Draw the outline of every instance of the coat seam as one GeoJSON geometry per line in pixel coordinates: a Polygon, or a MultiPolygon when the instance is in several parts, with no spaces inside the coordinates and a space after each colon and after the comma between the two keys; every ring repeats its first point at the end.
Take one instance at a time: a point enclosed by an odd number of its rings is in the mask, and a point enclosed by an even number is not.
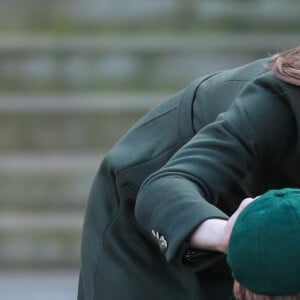
{"type": "MultiPolygon", "coordinates": [[[[97,262],[97,268],[96,273],[94,279],[94,286],[96,286],[97,280],[99,276],[100,272],[100,267],[103,255],[104,255],[104,250],[106,234],[109,229],[114,223],[121,212],[120,209],[117,209],[117,210],[112,216],[110,220],[103,231],[102,237],[101,240],[97,234],[97,238],[99,239],[99,243],[101,246],[102,251],[101,252],[99,255],[97,262]]],[[[97,300],[95,297],[96,296],[94,292],[92,299],[97,300]]],[[[95,292],[95,289],[94,290],[95,292]]]]}

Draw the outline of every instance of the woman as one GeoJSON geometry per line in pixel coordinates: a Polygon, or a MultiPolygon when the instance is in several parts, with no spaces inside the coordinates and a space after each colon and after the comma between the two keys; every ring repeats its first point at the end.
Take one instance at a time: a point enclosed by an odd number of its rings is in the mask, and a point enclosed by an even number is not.
{"type": "Polygon", "coordinates": [[[300,108],[300,46],[272,57],[259,60],[241,67],[209,75],[198,80],[144,116],[116,144],[105,157],[95,178],[89,198],[83,231],[81,265],[78,300],[144,299],[201,300],[215,299],[231,299],[232,277],[225,259],[230,232],[237,213],[230,217],[237,209],[244,198],[256,196],[272,188],[300,185],[298,169],[300,159],[299,136],[300,108]]]}

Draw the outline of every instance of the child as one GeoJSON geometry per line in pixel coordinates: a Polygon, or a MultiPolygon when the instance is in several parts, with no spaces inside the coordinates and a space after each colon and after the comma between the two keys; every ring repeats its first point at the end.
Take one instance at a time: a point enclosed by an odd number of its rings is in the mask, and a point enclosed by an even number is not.
{"type": "Polygon", "coordinates": [[[248,205],[239,215],[235,224],[229,241],[227,259],[228,263],[232,270],[233,275],[235,279],[234,286],[234,293],[237,300],[296,300],[300,299],[300,277],[299,273],[300,267],[300,189],[285,188],[285,189],[268,191],[248,205]]]}

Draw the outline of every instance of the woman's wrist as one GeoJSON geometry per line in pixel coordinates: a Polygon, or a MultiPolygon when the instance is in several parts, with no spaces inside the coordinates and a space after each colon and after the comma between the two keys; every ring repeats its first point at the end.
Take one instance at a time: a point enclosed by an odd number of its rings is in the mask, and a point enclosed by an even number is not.
{"type": "Polygon", "coordinates": [[[208,250],[217,251],[227,253],[227,250],[230,237],[233,228],[236,220],[239,215],[244,208],[257,198],[247,198],[243,200],[238,208],[228,220],[216,219],[217,218],[208,219],[199,225],[193,233],[190,238],[190,244],[192,248],[208,250]]]}
{"type": "Polygon", "coordinates": [[[206,250],[217,251],[226,253],[227,249],[228,238],[224,237],[224,234],[227,223],[227,220],[219,219],[208,219],[200,224],[193,233],[190,238],[190,244],[192,248],[206,250]]]}

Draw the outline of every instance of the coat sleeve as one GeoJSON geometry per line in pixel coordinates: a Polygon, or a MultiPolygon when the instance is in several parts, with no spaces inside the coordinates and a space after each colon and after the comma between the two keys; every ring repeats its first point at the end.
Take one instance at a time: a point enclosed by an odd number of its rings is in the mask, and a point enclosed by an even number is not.
{"type": "MultiPolygon", "coordinates": [[[[219,196],[227,192],[232,184],[239,182],[248,172],[259,164],[266,162],[281,159],[295,140],[295,129],[294,114],[279,91],[275,90],[273,84],[265,80],[258,80],[251,83],[233,104],[228,111],[218,116],[216,120],[197,133],[190,141],[177,151],[173,157],[159,170],[148,177],[144,182],[139,191],[136,203],[135,214],[137,221],[149,234],[153,231],[164,237],[167,246],[164,252],[167,261],[178,260],[178,255],[182,254],[182,248],[185,242],[196,227],[204,221],[210,218],[218,218],[227,219],[226,215],[216,207],[216,202],[219,196]]],[[[213,261],[216,257],[210,254],[209,259],[213,261]]],[[[207,266],[206,255],[202,265],[207,266]]]]}

